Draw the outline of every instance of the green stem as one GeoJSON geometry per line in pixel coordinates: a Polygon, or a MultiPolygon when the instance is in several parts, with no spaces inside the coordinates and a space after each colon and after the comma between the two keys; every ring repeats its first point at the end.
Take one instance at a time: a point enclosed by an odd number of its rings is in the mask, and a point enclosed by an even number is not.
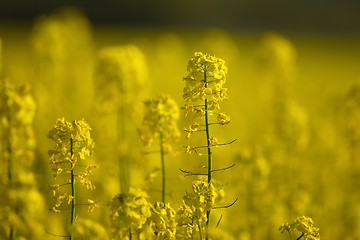
{"type": "MultiPolygon", "coordinates": [[[[206,97],[205,100],[205,125],[206,129],[204,130],[206,131],[207,145],[208,163],[207,170],[208,182],[210,185],[212,178],[212,151],[210,137],[209,115],[208,105],[208,101],[206,97]]],[[[206,240],[210,239],[209,238],[208,234],[208,230],[210,222],[210,208],[206,213],[207,218],[206,223],[206,237],[205,235],[206,240]]],[[[205,81],[204,87],[207,88],[208,86],[206,71],[206,65],[204,65],[204,83],[205,81]]]]}
{"type": "MultiPolygon", "coordinates": [[[[7,145],[8,161],[8,181],[10,186],[12,186],[13,178],[13,156],[12,152],[11,141],[10,142],[11,137],[10,126],[8,129],[7,145]]],[[[10,224],[9,240],[11,240],[15,239],[15,235],[16,231],[15,228],[11,225],[10,224]]],[[[10,124],[11,120],[10,116],[8,116],[8,117],[8,121],[10,124]]]]}
{"type": "Polygon", "coordinates": [[[122,151],[125,149],[120,149],[120,153],[119,150],[119,143],[120,145],[124,144],[127,138],[127,111],[128,113],[127,108],[126,102],[123,101],[118,108],[117,115],[117,134],[116,153],[118,157],[119,163],[119,180],[120,192],[125,193],[129,192],[130,186],[129,156],[129,154],[130,153],[122,151]]]}
{"type": "Polygon", "coordinates": [[[162,202],[165,203],[166,187],[166,179],[165,162],[164,146],[163,141],[163,135],[161,131],[160,134],[160,154],[161,160],[162,178],[162,202]]]}
{"type": "MultiPolygon", "coordinates": [[[[71,177],[71,188],[72,198],[73,196],[71,203],[71,217],[70,221],[71,225],[73,225],[75,220],[75,177],[74,170],[74,166],[71,162],[71,173],[70,171],[71,177]]],[[[70,151],[72,157],[73,155],[73,140],[71,137],[70,142],[70,151]]],[[[73,239],[72,231],[69,238],[71,240],[73,239]]]]}
{"type": "Polygon", "coordinates": [[[302,232],[302,233],[297,239],[297,240],[301,239],[304,235],[304,232],[302,232]]]}
{"type": "Polygon", "coordinates": [[[12,225],[10,228],[9,238],[10,240],[14,240],[15,238],[15,232],[16,232],[14,228],[13,227],[12,225]]]}

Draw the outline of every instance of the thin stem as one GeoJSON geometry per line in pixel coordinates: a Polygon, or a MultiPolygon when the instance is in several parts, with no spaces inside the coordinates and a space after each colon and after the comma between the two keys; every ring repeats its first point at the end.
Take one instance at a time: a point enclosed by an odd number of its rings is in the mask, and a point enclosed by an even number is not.
{"type": "MultiPolygon", "coordinates": [[[[8,128],[7,146],[8,160],[8,182],[10,186],[12,185],[13,177],[13,153],[11,145],[11,140],[10,142],[11,137],[10,128],[8,128]]],[[[16,234],[15,228],[11,225],[10,224],[9,240],[11,240],[15,239],[15,232],[16,234]]],[[[10,116],[8,116],[8,117],[8,121],[10,124],[11,120],[10,116]]]]}
{"type": "MultiPolygon", "coordinates": [[[[208,163],[207,174],[208,178],[208,182],[210,185],[212,178],[212,152],[210,134],[209,119],[208,100],[209,99],[205,98],[205,125],[206,129],[207,147],[208,163]]],[[[206,213],[207,218],[206,223],[206,233],[205,239],[208,240],[209,238],[208,234],[208,230],[210,222],[210,208],[206,213]]],[[[206,89],[208,85],[207,78],[206,69],[206,65],[204,65],[204,86],[206,89]]]]}
{"type": "Polygon", "coordinates": [[[47,234],[57,237],[66,238],[70,237],[66,235],[61,235],[52,233],[45,229],[44,229],[47,234]]]}
{"type": "Polygon", "coordinates": [[[120,192],[125,193],[129,191],[130,185],[130,180],[129,161],[129,157],[128,152],[123,152],[124,149],[121,149],[121,152],[119,152],[119,144],[123,144],[126,141],[127,137],[127,129],[126,125],[127,115],[127,107],[126,102],[122,101],[118,109],[117,114],[117,138],[116,153],[118,157],[119,165],[119,180],[120,192]]]}
{"type": "MultiPolygon", "coordinates": [[[[71,217],[70,221],[71,225],[73,225],[75,220],[75,181],[74,166],[72,162],[71,164],[71,173],[70,171],[71,177],[71,186],[72,198],[73,196],[71,203],[71,217]]],[[[73,155],[73,140],[71,137],[70,142],[70,148],[71,158],[73,155]]],[[[70,235],[69,239],[72,240],[73,238],[73,236],[71,232],[70,235]]]]}
{"type": "Polygon", "coordinates": [[[302,232],[302,233],[296,240],[302,239],[301,238],[304,236],[304,232],[302,232]]]}
{"type": "Polygon", "coordinates": [[[227,205],[223,206],[218,206],[211,208],[213,209],[228,208],[234,205],[238,200],[238,198],[236,198],[233,202],[227,205]]]}
{"type": "Polygon", "coordinates": [[[15,230],[11,225],[10,229],[9,238],[11,240],[15,239],[15,230]]]}
{"type": "Polygon", "coordinates": [[[218,172],[221,171],[219,172],[224,172],[224,171],[229,169],[235,166],[236,164],[235,163],[230,166],[224,168],[216,169],[215,169],[211,172],[218,172]]]}
{"type": "Polygon", "coordinates": [[[166,187],[166,179],[165,162],[165,155],[164,151],[163,136],[162,132],[160,132],[160,156],[161,160],[162,178],[162,202],[165,203],[166,187]]]}
{"type": "Polygon", "coordinates": [[[195,173],[181,169],[180,167],[179,169],[180,171],[186,174],[186,176],[207,176],[207,173],[195,173]]]}

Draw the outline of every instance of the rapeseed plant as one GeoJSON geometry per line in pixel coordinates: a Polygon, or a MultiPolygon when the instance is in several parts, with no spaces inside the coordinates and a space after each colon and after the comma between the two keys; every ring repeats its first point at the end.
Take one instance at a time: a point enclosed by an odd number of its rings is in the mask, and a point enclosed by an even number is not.
{"type": "MultiPolygon", "coordinates": [[[[80,10],[68,7],[59,10],[51,14],[41,15],[34,21],[31,39],[31,43],[34,62],[33,72],[34,76],[34,89],[41,104],[46,101],[47,105],[39,104],[39,112],[50,116],[62,111],[61,107],[67,110],[69,114],[73,114],[73,103],[76,102],[78,108],[82,108],[85,113],[92,105],[93,90],[91,82],[94,53],[92,42],[91,29],[90,23],[84,14],[80,10]],[[64,101],[62,94],[67,93],[67,101],[64,101]]],[[[42,118],[39,118],[37,124],[43,125],[42,118]]]]}
{"type": "Polygon", "coordinates": [[[29,85],[25,84],[16,87],[7,80],[0,78],[0,89],[0,172],[0,193],[3,197],[0,209],[2,226],[1,231],[6,232],[0,234],[4,239],[27,238],[39,238],[42,231],[41,213],[44,207],[44,201],[37,187],[36,177],[32,172],[32,168],[34,160],[34,149],[36,145],[32,123],[35,114],[36,104],[30,92],[29,85]]]}
{"type": "MultiPolygon", "coordinates": [[[[187,68],[188,74],[184,79],[186,84],[183,90],[183,97],[187,103],[182,108],[185,112],[185,116],[191,115],[192,119],[192,123],[189,127],[184,129],[187,134],[186,137],[190,138],[193,133],[200,132],[205,132],[206,136],[206,144],[199,146],[186,146],[186,153],[194,152],[200,155],[204,154],[199,152],[200,149],[206,149],[207,163],[206,168],[208,173],[194,173],[190,171],[181,170],[189,175],[203,175],[207,176],[207,188],[212,189],[212,176],[215,171],[222,171],[228,169],[229,167],[222,169],[213,169],[213,157],[212,150],[216,147],[233,143],[219,143],[217,139],[210,133],[210,126],[215,125],[225,125],[230,122],[230,118],[224,113],[217,112],[220,108],[220,103],[227,100],[227,88],[224,87],[226,80],[228,69],[223,60],[212,55],[196,52],[193,57],[189,60],[187,68]],[[215,121],[211,120],[215,115],[215,121]]],[[[211,201],[208,201],[204,208],[195,208],[202,214],[200,209],[204,210],[204,216],[196,216],[197,219],[205,219],[206,228],[208,228],[210,223],[210,212],[214,207],[213,203],[214,197],[210,197],[211,201]]],[[[201,240],[202,224],[200,221],[198,226],[201,240]]],[[[208,233],[208,229],[205,229],[205,239],[209,239],[208,233]]],[[[195,182],[193,186],[197,186],[199,182],[195,182]]],[[[204,195],[200,198],[206,198],[204,195]]]]}
{"type": "Polygon", "coordinates": [[[166,178],[165,155],[173,152],[171,145],[171,141],[180,137],[180,133],[177,126],[177,121],[179,117],[179,112],[178,107],[175,101],[166,95],[161,95],[156,98],[148,100],[144,102],[145,108],[144,116],[140,130],[141,139],[145,146],[149,147],[153,141],[158,141],[159,146],[160,158],[161,162],[162,184],[162,202],[165,203],[166,193],[166,178]]]}
{"type": "MultiPolygon", "coordinates": [[[[72,122],[68,122],[63,118],[61,118],[56,121],[55,127],[48,132],[48,136],[55,144],[54,149],[49,150],[50,160],[50,164],[52,164],[53,177],[56,179],[58,177],[63,176],[63,180],[55,184],[51,184],[49,187],[55,200],[55,204],[50,210],[55,213],[60,213],[65,211],[60,207],[65,204],[70,205],[70,224],[72,228],[77,218],[76,210],[79,206],[84,205],[88,206],[88,211],[91,212],[98,206],[98,202],[97,202],[88,198],[86,202],[78,202],[80,201],[84,201],[84,197],[80,198],[79,194],[76,194],[76,179],[89,190],[94,190],[95,186],[90,177],[93,169],[97,168],[97,166],[92,164],[86,164],[85,160],[92,155],[94,146],[95,145],[90,135],[91,129],[88,123],[83,120],[76,120],[72,122]],[[70,189],[66,189],[69,185],[70,189]]],[[[69,239],[73,239],[72,229],[69,235],[69,239]]]]}
{"type": "MultiPolygon", "coordinates": [[[[103,139],[99,142],[104,144],[101,149],[109,149],[105,155],[115,155],[119,168],[119,181],[120,188],[123,193],[129,191],[131,178],[130,173],[130,164],[135,157],[135,147],[134,149],[135,142],[131,140],[136,138],[133,130],[138,125],[138,121],[140,114],[142,96],[146,91],[148,79],[148,74],[146,61],[144,55],[140,49],[134,45],[126,45],[122,46],[111,46],[100,49],[97,56],[95,71],[96,103],[96,111],[99,117],[104,123],[99,124],[102,134],[103,139]],[[116,144],[110,150],[111,143],[116,144]]],[[[112,163],[109,167],[113,168],[112,163]]]]}
{"type": "Polygon", "coordinates": [[[193,182],[192,188],[192,192],[184,194],[183,201],[179,208],[177,212],[177,219],[178,227],[176,237],[177,235],[177,239],[203,239],[203,237],[208,236],[208,230],[207,225],[208,217],[207,212],[215,208],[215,201],[218,195],[218,190],[214,188],[213,182],[209,183],[205,180],[197,180],[193,182]]]}

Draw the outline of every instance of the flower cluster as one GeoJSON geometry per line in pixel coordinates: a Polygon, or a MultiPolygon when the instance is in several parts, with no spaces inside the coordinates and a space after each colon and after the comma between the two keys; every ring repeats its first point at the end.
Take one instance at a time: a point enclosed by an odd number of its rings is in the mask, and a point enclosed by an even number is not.
{"type": "MultiPolygon", "coordinates": [[[[49,185],[49,188],[52,192],[55,199],[56,197],[56,203],[52,210],[54,212],[60,212],[59,207],[64,203],[70,204],[75,197],[71,194],[66,193],[61,193],[57,196],[57,192],[62,186],[75,184],[74,178],[78,178],[83,185],[88,189],[93,190],[95,187],[92,180],[89,179],[93,169],[98,166],[91,164],[86,165],[81,162],[92,155],[93,149],[95,145],[90,135],[91,128],[85,120],[76,120],[72,122],[68,122],[63,118],[61,118],[56,121],[54,128],[49,131],[48,136],[55,144],[54,148],[49,151],[50,159],[50,164],[54,165],[52,167],[54,178],[55,178],[59,175],[64,175],[66,178],[64,183],[49,185]],[[74,172],[75,167],[82,168],[75,175],[74,172]]],[[[87,204],[90,212],[94,208],[95,202],[91,200],[87,204]]]]}
{"type": "Polygon", "coordinates": [[[133,103],[139,95],[139,91],[143,90],[148,78],[148,73],[145,57],[141,50],[137,47],[133,45],[127,45],[123,46],[117,46],[107,47],[100,50],[97,57],[96,70],[97,89],[102,97],[101,102],[103,104],[110,107],[114,102],[120,101],[124,103],[133,103]],[[121,99],[118,99],[118,92],[122,95],[121,99]]]}
{"type": "Polygon", "coordinates": [[[211,209],[214,207],[216,196],[217,198],[217,192],[215,189],[214,185],[203,180],[195,180],[192,186],[193,190],[193,193],[187,193],[184,197],[184,203],[190,206],[194,206],[197,209],[203,212],[211,209]]]}
{"type": "Polygon", "coordinates": [[[218,191],[213,184],[203,180],[194,180],[192,187],[194,191],[190,193],[186,193],[183,199],[183,203],[180,207],[177,213],[178,229],[177,233],[177,237],[181,239],[189,239],[195,236],[197,237],[205,232],[205,225],[207,221],[207,211],[209,211],[214,207],[215,201],[218,195],[218,191]]]}
{"type": "MultiPolygon", "coordinates": [[[[15,160],[16,159],[29,168],[33,160],[33,150],[35,146],[35,139],[32,124],[36,109],[36,104],[30,92],[30,88],[28,84],[24,84],[19,86],[15,86],[5,80],[1,87],[0,106],[0,137],[3,141],[0,141],[0,149],[11,149],[11,153],[7,153],[6,155],[11,154],[15,160]],[[9,146],[1,146],[4,144],[9,146]]],[[[1,156],[6,159],[10,156],[1,156]]]]}
{"type": "Polygon", "coordinates": [[[132,234],[132,231],[138,233],[142,232],[144,226],[147,220],[151,215],[151,205],[148,200],[149,198],[147,194],[143,191],[138,189],[130,188],[129,192],[116,195],[112,200],[111,204],[110,215],[110,219],[113,237],[115,238],[126,239],[132,234]]]}
{"type": "Polygon", "coordinates": [[[151,216],[148,218],[147,225],[149,225],[153,232],[153,233],[156,237],[155,239],[161,240],[166,239],[176,239],[176,231],[177,227],[176,218],[176,214],[175,210],[171,207],[169,203],[157,202],[155,202],[151,207],[151,216]]]}
{"type": "Polygon", "coordinates": [[[299,239],[304,236],[304,240],[320,240],[320,237],[319,228],[315,228],[313,220],[309,217],[303,216],[297,218],[294,222],[289,224],[289,223],[282,224],[279,229],[280,233],[288,232],[291,237],[291,235],[290,231],[297,231],[301,233],[301,237],[297,238],[299,239]]]}
{"type": "MultiPolygon", "coordinates": [[[[188,72],[188,76],[184,77],[185,82],[186,80],[186,85],[183,90],[183,98],[188,102],[195,102],[199,100],[203,100],[208,99],[209,109],[219,109],[219,103],[227,99],[227,88],[223,88],[226,81],[226,77],[228,69],[223,60],[212,55],[199,52],[196,52],[193,58],[190,59],[187,68],[188,72]]],[[[194,108],[190,108],[191,110],[196,111],[194,108]]]]}
{"type": "MultiPolygon", "coordinates": [[[[187,103],[182,108],[185,112],[185,116],[191,115],[193,119],[192,125],[184,129],[187,138],[190,138],[193,133],[201,131],[208,131],[209,126],[214,124],[225,125],[230,123],[230,117],[223,113],[215,113],[214,110],[220,109],[220,102],[227,100],[227,88],[223,87],[226,82],[227,68],[223,60],[212,55],[199,52],[196,52],[194,57],[190,59],[187,69],[189,73],[184,79],[186,81],[186,85],[183,90],[184,94],[183,96],[187,103]],[[215,115],[213,122],[205,119],[205,124],[198,123],[197,118],[205,118],[206,113],[209,116],[215,115]]],[[[216,144],[213,140],[212,144],[216,144]]],[[[190,153],[192,151],[186,151],[190,153]]]]}
{"type": "MultiPolygon", "coordinates": [[[[53,170],[54,177],[63,172],[62,165],[65,163],[71,163],[72,168],[76,165],[79,160],[83,160],[87,157],[92,155],[94,143],[90,135],[91,128],[84,120],[74,121],[71,123],[67,121],[63,118],[57,120],[55,125],[53,129],[48,132],[48,137],[56,143],[54,149],[49,151],[50,159],[50,163],[54,165],[53,170]]],[[[87,169],[90,167],[86,167],[87,169]]]]}
{"type": "Polygon", "coordinates": [[[177,126],[177,121],[179,117],[179,110],[177,105],[175,101],[166,95],[161,95],[156,98],[148,100],[144,102],[145,107],[145,111],[141,129],[140,130],[142,140],[145,145],[149,145],[155,139],[160,139],[160,141],[165,142],[169,141],[171,139],[175,139],[179,137],[180,133],[177,126]]]}
{"type": "MultiPolygon", "coordinates": [[[[17,178],[12,180],[12,184],[6,184],[1,181],[0,184],[0,196],[1,194],[0,212],[1,232],[9,232],[9,227],[16,232],[16,239],[40,239],[43,234],[43,227],[44,221],[43,216],[46,204],[42,194],[38,189],[38,185],[35,174],[34,174],[28,170],[17,168],[15,177],[17,178]]],[[[1,236],[5,238],[4,235],[0,235],[1,236]]]]}

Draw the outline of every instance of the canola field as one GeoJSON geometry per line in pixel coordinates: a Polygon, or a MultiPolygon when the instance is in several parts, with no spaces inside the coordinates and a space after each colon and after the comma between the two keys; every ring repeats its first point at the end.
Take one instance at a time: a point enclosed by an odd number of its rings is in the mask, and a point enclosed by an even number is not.
{"type": "Polygon", "coordinates": [[[68,9],[35,18],[29,25],[0,24],[0,239],[222,239],[233,240],[282,239],[333,239],[360,240],[360,52],[359,38],[320,35],[315,36],[274,32],[255,33],[217,29],[194,30],[180,29],[155,29],[95,26],[78,10],[68,9]]]}

